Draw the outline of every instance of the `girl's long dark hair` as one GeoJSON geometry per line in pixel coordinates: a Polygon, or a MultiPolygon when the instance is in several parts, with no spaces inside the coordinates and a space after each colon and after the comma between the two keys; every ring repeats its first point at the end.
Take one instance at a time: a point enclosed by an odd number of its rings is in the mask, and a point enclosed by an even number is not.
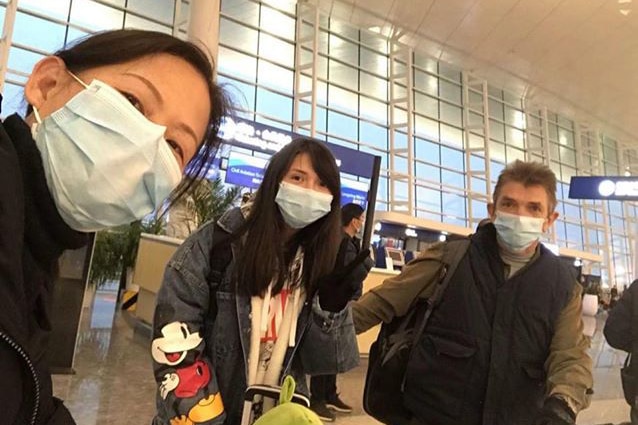
{"type": "Polygon", "coordinates": [[[245,236],[242,250],[238,256],[235,269],[240,291],[253,296],[263,296],[273,277],[277,279],[273,289],[273,294],[280,292],[283,286],[288,268],[299,246],[304,248],[304,258],[302,284],[307,294],[313,294],[318,278],[330,272],[334,266],[341,235],[340,218],[340,178],[335,159],[327,147],[320,142],[311,139],[301,138],[293,141],[272,157],[265,173],[263,181],[257,192],[248,219],[233,237],[245,236]],[[281,182],[296,156],[303,153],[309,154],[314,170],[333,195],[330,212],[325,216],[300,230],[286,244],[282,243],[285,223],[275,200],[281,182]]]}

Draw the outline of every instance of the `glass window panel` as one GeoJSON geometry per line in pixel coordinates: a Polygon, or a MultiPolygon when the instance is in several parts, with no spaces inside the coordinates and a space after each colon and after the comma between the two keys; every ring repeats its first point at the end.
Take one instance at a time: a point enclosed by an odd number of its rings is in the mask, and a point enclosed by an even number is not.
{"type": "Polygon", "coordinates": [[[235,0],[229,1],[225,0],[221,2],[221,11],[222,15],[233,17],[239,21],[248,25],[257,26],[259,25],[259,11],[260,5],[252,0],[235,0]]]}
{"type": "MultiPolygon", "coordinates": [[[[108,6],[100,4],[87,0],[73,0],[71,7],[70,22],[96,30],[103,30],[117,28],[122,28],[123,24],[123,12],[108,6]]],[[[16,21],[16,28],[19,26],[16,21]]],[[[32,29],[29,31],[38,32],[32,29]]],[[[45,31],[46,36],[50,36],[45,31]]]]}
{"type": "Polygon", "coordinates": [[[436,164],[440,164],[440,159],[439,155],[440,145],[436,143],[420,138],[415,138],[415,155],[418,159],[436,164]]]}
{"type": "Polygon", "coordinates": [[[451,186],[463,189],[465,188],[465,181],[464,174],[442,169],[441,174],[442,183],[448,186],[451,186]]]}
{"type": "Polygon", "coordinates": [[[523,150],[521,150],[508,146],[506,146],[507,163],[510,163],[516,160],[519,160],[524,161],[525,159],[525,155],[523,150]]]}
{"type": "Polygon", "coordinates": [[[257,54],[258,40],[258,32],[255,30],[226,19],[221,18],[220,23],[220,43],[226,46],[230,46],[249,53],[257,54]]]}
{"type": "Polygon", "coordinates": [[[332,111],[328,111],[328,132],[332,134],[347,138],[354,140],[357,140],[358,136],[357,132],[358,128],[358,124],[357,119],[332,111]]]}
{"type": "Polygon", "coordinates": [[[505,122],[510,125],[522,130],[525,129],[525,116],[523,112],[519,110],[506,105],[504,106],[505,118],[505,122]]]}
{"type": "Polygon", "coordinates": [[[415,131],[418,135],[428,139],[438,141],[439,139],[439,125],[438,121],[437,121],[415,114],[414,118],[415,124],[415,131]]]}
{"type": "Polygon", "coordinates": [[[565,223],[559,220],[557,220],[554,224],[554,230],[556,234],[556,238],[559,240],[563,241],[567,240],[567,238],[565,228],[565,223]]]}
{"type": "Polygon", "coordinates": [[[137,16],[132,14],[126,13],[125,17],[125,21],[124,28],[130,28],[148,30],[160,32],[168,34],[172,34],[172,28],[137,16]]]}
{"type": "MultiPolygon", "coordinates": [[[[397,150],[406,149],[407,151],[407,134],[397,130],[395,130],[394,133],[394,149],[397,150]]],[[[389,134],[392,135],[392,133],[389,134]]],[[[398,155],[400,154],[395,154],[398,155]]],[[[405,155],[407,154],[402,154],[405,155]]]]}
{"type": "Polygon", "coordinates": [[[555,124],[549,123],[548,126],[549,136],[550,140],[557,142],[558,140],[558,126],[555,124]]]}
{"type": "Polygon", "coordinates": [[[550,158],[553,160],[558,161],[560,157],[560,153],[559,145],[555,143],[550,142],[550,146],[549,144],[550,150],[550,158]]]}
{"type": "Polygon", "coordinates": [[[352,149],[356,149],[352,142],[344,140],[341,138],[332,136],[328,136],[326,140],[330,143],[336,144],[344,147],[352,149]]]}
{"type": "Polygon", "coordinates": [[[279,129],[287,131],[291,131],[291,125],[289,124],[285,124],[275,120],[273,120],[263,116],[257,115],[256,118],[256,122],[257,122],[269,125],[279,129]]]}
{"type": "Polygon", "coordinates": [[[419,53],[415,53],[413,58],[415,66],[417,66],[422,69],[434,74],[438,73],[438,65],[437,61],[429,56],[420,54],[419,53]]]}
{"type": "MultiPolygon", "coordinates": [[[[505,145],[494,141],[490,141],[489,143],[490,151],[490,157],[495,160],[505,163],[508,161],[506,161],[505,152],[505,145]]],[[[494,174],[493,177],[495,177],[494,174]]]]}
{"type": "Polygon", "coordinates": [[[461,73],[459,69],[447,64],[444,62],[439,62],[438,71],[439,75],[443,76],[450,80],[460,83],[461,81],[461,73]]]}
{"type": "Polygon", "coordinates": [[[422,180],[430,182],[439,183],[441,182],[441,168],[419,162],[415,162],[415,172],[416,178],[422,180]]]}
{"type": "Polygon", "coordinates": [[[233,50],[220,46],[218,53],[218,72],[251,81],[256,81],[257,60],[255,57],[243,54],[233,50]]]}
{"type": "Polygon", "coordinates": [[[507,144],[516,147],[520,149],[524,149],[524,132],[520,130],[509,126],[505,126],[506,136],[506,140],[507,144]]]}
{"type": "Polygon", "coordinates": [[[439,100],[435,98],[422,94],[418,92],[414,92],[414,105],[415,111],[433,118],[438,119],[439,115],[439,100]]]}
{"type": "Polygon", "coordinates": [[[445,102],[440,102],[440,120],[447,123],[458,127],[462,127],[462,109],[459,107],[451,105],[445,102]]]}
{"type": "Polygon", "coordinates": [[[407,174],[408,172],[408,162],[406,158],[396,155],[395,154],[394,161],[394,171],[400,173],[407,174]]]}
{"type": "Polygon", "coordinates": [[[565,128],[569,129],[573,129],[573,121],[570,120],[565,117],[558,115],[558,124],[565,128]]]}
{"type": "MultiPolygon", "coordinates": [[[[41,0],[20,0],[19,5],[19,9],[23,10],[27,10],[39,13],[49,17],[66,21],[69,12],[70,0],[43,1],[41,0]]],[[[1,9],[5,9],[3,5],[1,9]]]]}
{"type": "MultiPolygon", "coordinates": [[[[66,28],[64,25],[57,24],[44,19],[31,16],[21,12],[17,12],[14,28],[13,37],[13,42],[31,47],[48,52],[54,51],[60,48],[64,45],[66,28]]],[[[119,28],[121,29],[122,21],[120,12],[119,28]]]]}
{"type": "Polygon", "coordinates": [[[334,60],[329,60],[329,81],[349,88],[359,88],[359,80],[358,82],[359,73],[357,69],[334,60]]]}
{"type": "Polygon", "coordinates": [[[290,14],[294,14],[296,10],[296,3],[291,1],[283,0],[262,0],[262,3],[287,13],[290,14]]]}
{"type": "Polygon", "coordinates": [[[469,98],[470,108],[477,111],[482,113],[483,111],[483,97],[482,93],[476,92],[470,89],[468,92],[469,94],[469,98]]]}
{"type": "Polygon", "coordinates": [[[470,164],[471,170],[475,172],[479,171],[481,172],[485,171],[485,159],[483,156],[471,155],[470,158],[470,164]]]}
{"type": "Polygon", "coordinates": [[[264,58],[269,59],[282,65],[292,68],[294,65],[294,55],[295,50],[293,44],[286,42],[264,33],[260,33],[259,38],[259,55],[264,58]]]}
{"type": "Polygon", "coordinates": [[[438,79],[437,77],[427,73],[419,70],[414,70],[414,88],[433,96],[438,97],[438,79]]]}
{"type": "Polygon", "coordinates": [[[468,133],[468,148],[472,149],[475,148],[483,148],[485,145],[485,140],[483,136],[472,133],[468,133]]]}
{"type": "Polygon", "coordinates": [[[355,44],[340,37],[330,34],[329,37],[329,48],[330,56],[352,65],[357,66],[359,61],[359,47],[355,44]]]}
{"type": "Polygon", "coordinates": [[[383,76],[388,76],[388,57],[373,51],[365,48],[360,48],[360,68],[367,71],[383,76]]]}
{"type": "Polygon", "coordinates": [[[577,175],[576,169],[565,165],[561,165],[561,174],[560,178],[565,182],[568,182],[572,179],[570,178],[577,175]]]}
{"type": "Polygon", "coordinates": [[[561,146],[560,149],[560,158],[562,162],[573,167],[576,167],[576,153],[574,150],[561,146]]]}
{"type": "Polygon", "coordinates": [[[473,199],[471,200],[472,210],[472,219],[479,220],[488,217],[487,204],[485,201],[473,199]]]}
{"type": "Polygon", "coordinates": [[[282,91],[286,93],[292,94],[293,90],[293,85],[294,75],[293,71],[287,69],[273,64],[269,62],[259,59],[258,62],[258,78],[257,80],[258,84],[282,91]]]}
{"type": "Polygon", "coordinates": [[[493,118],[497,119],[501,121],[504,121],[504,104],[501,102],[494,99],[490,98],[488,102],[489,116],[493,118]]]}
{"type": "Polygon", "coordinates": [[[572,148],[574,148],[574,133],[571,131],[569,131],[559,127],[558,130],[558,140],[560,144],[564,146],[568,146],[572,148]]]}
{"type": "MultiPolygon", "coordinates": [[[[317,132],[318,131],[327,132],[327,120],[328,110],[325,108],[318,107],[316,110],[316,120],[315,124],[317,132]]],[[[310,108],[310,104],[308,104],[308,108],[310,108]]]]}
{"type": "MultiPolygon", "coordinates": [[[[442,192],[442,210],[446,216],[466,217],[466,210],[465,197],[459,195],[448,193],[442,192]]],[[[449,217],[450,220],[454,220],[454,217],[449,217]]],[[[446,220],[445,219],[446,223],[451,221],[446,220]]]]}
{"type": "Polygon", "coordinates": [[[271,117],[279,119],[283,121],[290,122],[292,121],[292,98],[268,91],[268,90],[257,88],[257,99],[256,106],[257,104],[256,112],[265,114],[271,117]]]}
{"type": "Polygon", "coordinates": [[[459,148],[463,148],[463,133],[460,129],[443,124],[440,125],[441,133],[441,142],[459,148]]]}
{"type": "Polygon", "coordinates": [[[458,150],[449,148],[445,146],[441,146],[440,150],[441,154],[441,165],[453,169],[463,171],[464,169],[464,156],[463,152],[458,150]]]}
{"type": "MultiPolygon", "coordinates": [[[[472,177],[471,182],[472,186],[471,188],[473,192],[484,194],[487,194],[487,189],[486,180],[480,178],[472,177]]],[[[476,209],[474,212],[476,213],[476,209]]]]}
{"type": "Polygon", "coordinates": [[[490,118],[489,123],[490,128],[489,130],[490,138],[499,142],[503,143],[505,142],[505,138],[504,134],[505,130],[505,126],[501,123],[490,118]]]}
{"type": "Polygon", "coordinates": [[[385,150],[389,149],[388,148],[388,129],[362,120],[359,123],[359,140],[363,143],[385,150]]]}
{"type": "Polygon", "coordinates": [[[441,192],[420,186],[416,186],[416,203],[418,208],[424,209],[435,212],[441,212],[441,192]]]}
{"type": "Polygon", "coordinates": [[[329,84],[328,91],[328,105],[332,107],[338,108],[354,115],[357,115],[358,111],[358,96],[356,93],[346,90],[340,88],[329,84]]]}
{"type": "Polygon", "coordinates": [[[2,113],[2,119],[17,112],[22,114],[26,109],[27,102],[24,100],[23,87],[9,82],[5,82],[3,90],[2,113]]]}
{"type": "Polygon", "coordinates": [[[218,76],[218,83],[227,85],[225,87],[232,99],[234,106],[238,107],[238,108],[251,111],[255,109],[255,103],[256,87],[253,85],[244,83],[220,74],[218,76]]]}
{"type": "Polygon", "coordinates": [[[361,71],[359,75],[360,79],[360,92],[376,98],[382,100],[387,101],[388,97],[388,80],[383,79],[361,71]]]}
{"type": "Polygon", "coordinates": [[[619,216],[624,216],[623,212],[622,201],[608,201],[609,212],[614,215],[619,216]]]}
{"type": "Polygon", "coordinates": [[[44,58],[44,56],[30,51],[18,48],[13,45],[10,50],[8,61],[8,67],[13,70],[20,71],[25,73],[30,74],[34,66],[40,59],[44,58]]]}
{"type": "Polygon", "coordinates": [[[394,180],[390,183],[393,184],[394,190],[394,196],[395,200],[402,201],[406,201],[408,200],[408,196],[409,188],[407,182],[394,180]]]}
{"type": "Polygon", "coordinates": [[[292,18],[272,8],[262,6],[261,10],[260,29],[289,40],[294,41],[295,37],[295,20],[292,18]]]}
{"type": "Polygon", "coordinates": [[[505,167],[505,163],[497,162],[492,159],[490,162],[490,167],[491,179],[495,181],[505,167]]]}
{"type": "Polygon", "coordinates": [[[360,99],[360,115],[362,118],[366,118],[385,125],[387,124],[388,111],[388,107],[387,103],[380,102],[363,96],[358,99],[360,99]]]}
{"type": "MultiPolygon", "coordinates": [[[[470,112],[469,115],[469,125],[472,126],[482,126],[484,122],[484,118],[483,115],[475,113],[476,112],[470,112]]],[[[479,131],[482,132],[482,130],[479,131]]]]}
{"type": "Polygon", "coordinates": [[[89,34],[90,33],[72,27],[68,27],[67,32],[66,43],[68,43],[85,36],[89,34]]]}
{"type": "Polygon", "coordinates": [[[174,18],[175,0],[128,0],[126,4],[127,9],[131,10],[149,18],[154,19],[172,26],[174,18]]]}
{"type": "Polygon", "coordinates": [[[516,107],[517,108],[521,108],[522,105],[520,96],[510,92],[504,90],[503,94],[503,98],[505,102],[516,107]]]}
{"type": "Polygon", "coordinates": [[[446,100],[457,104],[461,104],[461,87],[455,84],[442,80],[439,81],[440,97],[446,100]]]}

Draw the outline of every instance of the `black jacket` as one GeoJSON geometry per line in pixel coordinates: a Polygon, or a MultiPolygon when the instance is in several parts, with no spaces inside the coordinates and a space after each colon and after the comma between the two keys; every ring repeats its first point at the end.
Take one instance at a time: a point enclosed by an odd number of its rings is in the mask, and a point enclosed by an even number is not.
{"type": "Polygon", "coordinates": [[[489,224],[479,228],[478,232],[472,236],[468,252],[459,264],[439,305],[432,315],[423,335],[415,347],[408,365],[404,401],[406,406],[421,422],[433,425],[521,425],[532,424],[546,397],[546,384],[544,364],[548,358],[556,320],[571,298],[576,282],[571,272],[560,260],[541,245],[539,257],[511,277],[504,278],[504,267],[498,251],[495,227],[489,224]]]}
{"type": "Polygon", "coordinates": [[[610,346],[627,352],[631,352],[634,341],[632,335],[638,332],[638,311],[634,311],[634,305],[638,300],[638,285],[635,280],[623,294],[621,298],[609,312],[604,329],[604,335],[610,346]]]}
{"type": "MultiPolygon", "coordinates": [[[[360,241],[358,238],[349,236],[345,231],[337,254],[337,259],[336,266],[337,268],[346,266],[354,260],[361,250],[360,241]]],[[[353,293],[352,299],[356,300],[360,298],[362,294],[363,283],[374,262],[371,257],[368,257],[359,265],[353,270],[349,276],[351,286],[353,293]]]]}
{"type": "Polygon", "coordinates": [[[0,126],[0,377],[0,397],[2,408],[2,424],[73,424],[71,417],[59,401],[53,398],[51,380],[46,357],[50,330],[49,309],[52,293],[52,285],[57,269],[57,261],[64,250],[79,248],[87,242],[86,235],[76,232],[67,226],[58,213],[46,183],[40,154],[31,135],[30,129],[18,114],[7,118],[0,126]]]}

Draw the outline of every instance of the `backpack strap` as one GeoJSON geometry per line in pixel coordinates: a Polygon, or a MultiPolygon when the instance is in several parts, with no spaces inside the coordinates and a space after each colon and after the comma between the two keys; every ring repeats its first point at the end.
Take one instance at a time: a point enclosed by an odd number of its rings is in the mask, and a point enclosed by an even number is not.
{"type": "Polygon", "coordinates": [[[213,239],[209,257],[210,271],[207,280],[209,287],[209,303],[208,318],[215,318],[217,313],[216,291],[221,283],[227,268],[232,259],[232,250],[230,245],[232,238],[232,234],[228,232],[215,223],[212,239],[213,239]]]}
{"type": "MultiPolygon", "coordinates": [[[[419,340],[423,333],[434,309],[440,302],[447,287],[458,266],[468,250],[470,243],[470,238],[465,238],[460,240],[447,242],[444,247],[444,252],[442,258],[442,266],[438,281],[436,285],[435,290],[432,296],[428,298],[426,308],[415,332],[413,338],[413,342],[410,349],[410,353],[407,359],[411,358],[414,347],[419,340]]],[[[406,376],[404,375],[401,387],[403,391],[405,387],[406,376]]]]}

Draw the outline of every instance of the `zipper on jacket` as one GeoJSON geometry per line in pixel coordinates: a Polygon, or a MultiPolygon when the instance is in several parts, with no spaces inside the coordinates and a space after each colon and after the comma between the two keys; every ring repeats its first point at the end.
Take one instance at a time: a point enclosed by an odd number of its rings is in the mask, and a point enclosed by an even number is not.
{"type": "Polygon", "coordinates": [[[35,425],[38,413],[40,401],[40,385],[35,368],[28,355],[19,344],[14,341],[11,337],[4,333],[5,332],[0,331],[0,339],[6,342],[11,348],[15,350],[22,359],[27,364],[30,373],[33,380],[35,390],[35,394],[34,405],[30,423],[31,425],[35,425]]]}

